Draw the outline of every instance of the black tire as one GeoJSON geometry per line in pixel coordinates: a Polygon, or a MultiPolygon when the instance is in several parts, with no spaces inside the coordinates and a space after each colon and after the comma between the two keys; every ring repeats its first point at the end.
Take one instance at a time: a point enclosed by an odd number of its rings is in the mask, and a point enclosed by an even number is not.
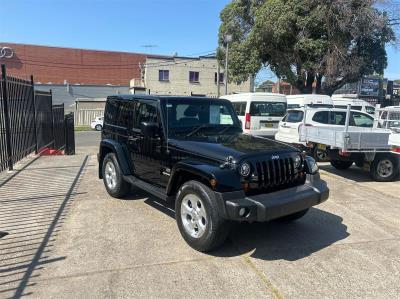
{"type": "Polygon", "coordinates": [[[102,129],[102,125],[98,124],[95,126],[95,130],[97,131],[101,131],[102,129]]]}
{"type": "Polygon", "coordinates": [[[306,215],[309,210],[310,209],[306,209],[295,213],[282,217],[278,219],[277,220],[281,222],[290,222],[295,221],[301,218],[306,215]]]}
{"type": "Polygon", "coordinates": [[[116,157],[114,153],[108,153],[105,157],[102,164],[102,170],[103,180],[105,187],[107,191],[112,197],[117,198],[121,198],[125,196],[129,191],[130,189],[130,185],[128,182],[124,181],[122,173],[118,162],[116,157]],[[107,172],[106,168],[108,163],[110,163],[114,166],[115,170],[115,186],[111,187],[107,182],[107,172]]]}
{"type": "Polygon", "coordinates": [[[317,145],[316,144],[312,150],[312,157],[318,162],[326,162],[330,160],[328,154],[326,150],[325,151],[323,150],[318,149],[317,145]]]}
{"type": "Polygon", "coordinates": [[[399,174],[399,157],[393,154],[387,154],[383,155],[377,155],[371,165],[370,170],[370,175],[375,181],[382,182],[386,182],[393,181],[399,174]],[[382,163],[387,163],[391,164],[391,171],[388,170],[388,173],[385,174],[384,171],[380,170],[381,164],[382,163]]]}
{"type": "Polygon", "coordinates": [[[177,194],[175,204],[175,214],[178,227],[182,236],[189,245],[196,250],[202,252],[208,252],[220,246],[226,239],[229,233],[230,223],[222,218],[216,201],[215,200],[213,191],[205,185],[197,181],[188,181],[181,186],[177,194]],[[194,195],[201,199],[206,213],[206,227],[202,236],[196,238],[190,235],[185,228],[183,223],[181,210],[182,202],[189,195],[194,195]]]}
{"type": "Polygon", "coordinates": [[[330,162],[333,167],[339,170],[346,170],[352,166],[353,164],[353,162],[351,161],[343,161],[337,160],[333,160],[330,162]]]}

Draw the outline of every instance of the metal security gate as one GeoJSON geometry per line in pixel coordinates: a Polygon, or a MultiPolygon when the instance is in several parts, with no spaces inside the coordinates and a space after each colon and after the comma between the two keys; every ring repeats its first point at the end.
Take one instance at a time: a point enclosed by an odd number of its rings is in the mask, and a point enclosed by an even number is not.
{"type": "MultiPolygon", "coordinates": [[[[65,150],[67,141],[66,136],[73,140],[74,128],[66,125],[67,121],[64,115],[64,105],[53,105],[51,92],[34,91],[33,77],[27,80],[7,75],[5,66],[1,64],[0,91],[0,172],[8,168],[12,170],[15,163],[32,153],[41,153],[47,150],[54,150],[60,152],[65,150]]],[[[69,141],[69,153],[74,153],[74,142],[69,141]]],[[[71,120],[71,116],[68,117],[68,125],[71,120]]]]}
{"type": "Polygon", "coordinates": [[[58,150],[63,150],[65,147],[65,133],[64,112],[64,104],[60,104],[62,105],[54,105],[52,106],[53,116],[53,121],[54,143],[54,148],[58,150]]]}
{"type": "Polygon", "coordinates": [[[35,91],[35,104],[36,112],[37,144],[37,152],[40,152],[44,149],[49,147],[53,145],[54,139],[53,124],[52,117],[53,119],[52,100],[52,92],[35,91]]]}
{"type": "Polygon", "coordinates": [[[36,149],[36,136],[35,119],[34,98],[32,82],[15,77],[7,76],[5,66],[2,64],[1,85],[1,96],[0,101],[1,113],[1,149],[0,171],[6,168],[12,169],[13,164],[25,157],[36,149]]]}

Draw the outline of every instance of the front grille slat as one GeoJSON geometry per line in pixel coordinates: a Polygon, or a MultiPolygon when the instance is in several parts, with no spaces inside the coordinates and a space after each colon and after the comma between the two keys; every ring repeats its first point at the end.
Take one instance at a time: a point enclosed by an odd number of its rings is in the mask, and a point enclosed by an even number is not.
{"type": "Polygon", "coordinates": [[[280,187],[284,188],[297,185],[302,183],[299,176],[298,172],[294,167],[294,159],[290,157],[281,157],[283,158],[257,161],[255,165],[258,177],[258,187],[262,190],[279,190],[280,187]]]}

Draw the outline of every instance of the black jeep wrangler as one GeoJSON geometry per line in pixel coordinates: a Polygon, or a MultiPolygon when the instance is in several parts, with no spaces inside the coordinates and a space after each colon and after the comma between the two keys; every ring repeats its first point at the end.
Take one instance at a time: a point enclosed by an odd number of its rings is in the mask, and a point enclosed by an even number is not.
{"type": "Polygon", "coordinates": [[[326,183],[320,179],[317,165],[313,159],[300,153],[297,149],[269,139],[243,134],[240,122],[230,102],[226,100],[191,97],[174,97],[131,95],[123,96],[108,96],[99,154],[99,178],[104,180],[105,187],[110,195],[117,198],[125,197],[132,184],[162,199],[175,201],[176,220],[181,234],[190,246],[200,251],[209,251],[224,242],[229,230],[229,222],[234,221],[261,222],[279,218],[287,220],[295,220],[305,215],[309,208],[326,200],[329,194],[326,183]]]}

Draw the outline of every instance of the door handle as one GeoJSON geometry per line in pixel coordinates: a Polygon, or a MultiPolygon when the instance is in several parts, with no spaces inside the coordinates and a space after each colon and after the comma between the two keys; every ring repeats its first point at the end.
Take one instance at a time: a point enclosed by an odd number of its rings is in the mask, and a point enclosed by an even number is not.
{"type": "Polygon", "coordinates": [[[135,142],[139,140],[141,138],[137,137],[129,136],[128,139],[129,142],[135,142]]]}

